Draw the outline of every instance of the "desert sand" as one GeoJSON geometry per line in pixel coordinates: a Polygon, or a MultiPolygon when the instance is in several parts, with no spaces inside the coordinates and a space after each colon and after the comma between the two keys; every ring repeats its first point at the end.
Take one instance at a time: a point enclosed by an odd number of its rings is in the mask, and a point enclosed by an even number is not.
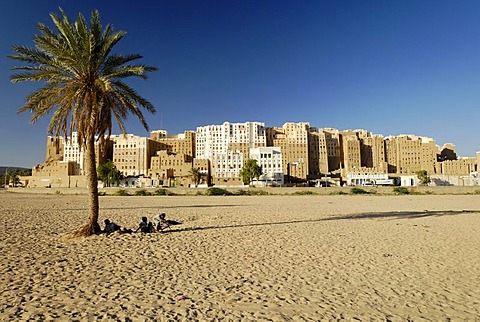
{"type": "Polygon", "coordinates": [[[70,240],[64,236],[87,221],[87,195],[0,193],[0,211],[2,223],[0,227],[0,320],[5,321],[145,321],[333,321],[337,320],[384,321],[480,320],[480,195],[332,196],[231,196],[225,197],[189,196],[101,197],[100,224],[106,218],[129,228],[136,228],[142,216],[166,212],[168,218],[183,222],[164,233],[146,234],[113,234],[70,240]]]}

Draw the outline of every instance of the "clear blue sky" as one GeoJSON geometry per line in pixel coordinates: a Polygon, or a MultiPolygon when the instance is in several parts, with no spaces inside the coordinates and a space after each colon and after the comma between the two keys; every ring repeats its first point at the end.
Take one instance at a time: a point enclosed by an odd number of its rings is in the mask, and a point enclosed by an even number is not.
{"type": "MultiPolygon", "coordinates": [[[[0,45],[0,114],[0,165],[32,166],[44,161],[48,117],[30,126],[29,114],[16,114],[27,94],[37,88],[38,84],[11,84],[9,78],[14,61],[7,58],[15,44],[32,46],[37,22],[51,23],[49,13],[61,6],[73,20],[79,11],[89,18],[92,9],[99,9],[103,24],[112,23],[117,30],[126,30],[128,34],[117,47],[117,52],[143,54],[142,62],[160,68],[146,82],[136,81],[132,84],[156,106],[157,114],[145,116],[151,129],[164,129],[173,134],[205,125],[229,122],[262,121],[268,126],[280,126],[285,122],[309,121],[312,126],[337,128],[341,130],[362,128],[382,135],[414,134],[434,138],[439,145],[454,143],[460,156],[474,156],[479,149],[480,93],[480,1],[404,0],[400,1],[255,1],[180,1],[46,1],[2,1],[0,45]]],[[[132,115],[127,122],[127,132],[144,136],[149,135],[132,115]]]]}

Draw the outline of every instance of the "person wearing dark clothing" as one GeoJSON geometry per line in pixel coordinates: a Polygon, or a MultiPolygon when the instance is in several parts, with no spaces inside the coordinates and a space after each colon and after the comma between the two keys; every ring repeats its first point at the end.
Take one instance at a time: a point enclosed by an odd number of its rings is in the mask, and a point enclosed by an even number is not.
{"type": "Polygon", "coordinates": [[[103,232],[108,234],[113,233],[117,231],[120,231],[121,229],[120,225],[116,224],[117,223],[112,222],[108,219],[105,219],[104,224],[105,222],[105,227],[103,231],[103,232]]]}
{"type": "Polygon", "coordinates": [[[139,232],[138,231],[145,233],[148,233],[153,232],[153,226],[151,222],[148,222],[148,218],[144,216],[142,219],[141,224],[140,222],[139,226],[135,232],[139,232]]]}

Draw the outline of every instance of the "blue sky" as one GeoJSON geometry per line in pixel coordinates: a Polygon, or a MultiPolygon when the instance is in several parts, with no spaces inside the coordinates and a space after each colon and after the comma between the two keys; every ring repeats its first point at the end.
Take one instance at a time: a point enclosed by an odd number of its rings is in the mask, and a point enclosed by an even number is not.
{"type": "MultiPolygon", "coordinates": [[[[365,129],[377,134],[389,135],[410,134],[433,137],[439,145],[454,143],[460,156],[474,156],[480,149],[478,128],[480,116],[480,1],[408,1],[197,1],[79,1],[2,1],[0,45],[0,125],[0,165],[31,166],[44,161],[48,117],[30,125],[28,114],[16,114],[26,98],[39,84],[12,84],[9,79],[15,62],[7,58],[15,44],[32,46],[37,22],[52,24],[48,13],[57,12],[60,5],[72,19],[80,12],[88,18],[93,8],[99,10],[103,24],[111,23],[117,29],[129,32],[115,50],[123,54],[140,53],[145,57],[140,62],[158,67],[147,81],[132,81],[133,86],[156,106],[157,114],[145,114],[151,130],[164,129],[173,134],[205,125],[232,122],[260,121],[269,126],[280,126],[286,122],[309,121],[311,126],[344,129],[365,129]]],[[[145,136],[149,135],[132,115],[126,122],[128,133],[145,136]]]]}

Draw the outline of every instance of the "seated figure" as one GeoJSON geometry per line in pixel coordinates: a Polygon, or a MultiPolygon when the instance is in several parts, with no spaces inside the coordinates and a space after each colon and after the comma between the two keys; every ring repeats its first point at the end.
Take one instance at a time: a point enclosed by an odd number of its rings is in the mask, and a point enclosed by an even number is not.
{"type": "Polygon", "coordinates": [[[154,226],[157,231],[161,231],[165,229],[170,227],[169,221],[165,219],[166,214],[164,213],[160,213],[162,214],[157,214],[157,215],[153,217],[152,221],[154,226]]]}
{"type": "Polygon", "coordinates": [[[108,219],[105,219],[104,224],[105,222],[105,227],[103,231],[103,232],[109,234],[118,231],[122,230],[121,229],[120,225],[116,224],[117,223],[112,222],[108,219]]]}
{"type": "Polygon", "coordinates": [[[148,221],[147,217],[143,216],[142,219],[141,224],[140,222],[139,226],[135,232],[138,232],[139,230],[144,233],[149,233],[153,231],[152,227],[153,227],[152,223],[148,221]]]}

